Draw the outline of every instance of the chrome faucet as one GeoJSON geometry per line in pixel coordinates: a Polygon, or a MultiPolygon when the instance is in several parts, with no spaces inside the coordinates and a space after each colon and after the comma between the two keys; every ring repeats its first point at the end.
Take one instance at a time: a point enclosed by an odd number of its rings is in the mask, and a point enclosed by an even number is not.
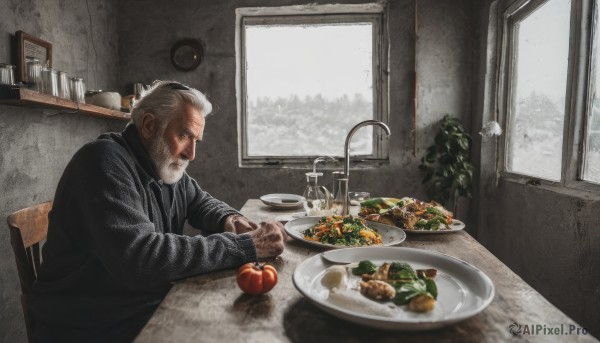
{"type": "Polygon", "coordinates": [[[337,162],[337,159],[333,158],[335,157],[327,156],[320,156],[322,157],[317,157],[313,162],[313,173],[316,173],[316,167],[319,162],[324,162],[328,161],[337,162]]]}
{"type": "Polygon", "coordinates": [[[389,137],[391,134],[390,128],[384,123],[380,121],[376,120],[366,120],[355,125],[349,132],[346,138],[345,145],[344,175],[345,177],[345,191],[343,202],[342,211],[341,215],[347,215],[349,211],[348,187],[350,166],[350,142],[352,137],[356,131],[365,126],[373,125],[374,126],[380,126],[386,133],[389,137]]]}

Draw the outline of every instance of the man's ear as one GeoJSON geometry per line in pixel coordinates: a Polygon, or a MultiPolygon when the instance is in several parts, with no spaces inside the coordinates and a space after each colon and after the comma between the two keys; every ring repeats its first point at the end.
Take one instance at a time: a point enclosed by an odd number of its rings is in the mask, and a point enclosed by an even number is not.
{"type": "Polygon", "coordinates": [[[148,141],[154,138],[158,125],[158,120],[152,113],[146,112],[148,113],[144,113],[142,118],[141,133],[142,138],[146,141],[148,141]]]}

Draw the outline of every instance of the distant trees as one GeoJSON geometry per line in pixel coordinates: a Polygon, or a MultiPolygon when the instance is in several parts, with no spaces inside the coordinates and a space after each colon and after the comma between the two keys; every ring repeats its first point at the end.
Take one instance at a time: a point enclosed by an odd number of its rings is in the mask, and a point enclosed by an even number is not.
{"type": "MultiPolygon", "coordinates": [[[[325,98],[320,94],[312,96],[306,96],[302,99],[295,95],[285,98],[275,98],[260,97],[253,101],[249,101],[247,114],[248,140],[249,155],[270,156],[342,155],[346,135],[353,126],[361,121],[373,118],[373,103],[360,94],[356,94],[351,98],[347,95],[332,99],[325,98]]],[[[352,149],[353,153],[371,154],[372,131],[365,129],[358,133],[353,140],[352,149]]]]}
{"type": "Polygon", "coordinates": [[[560,178],[562,156],[564,115],[564,105],[559,101],[555,102],[546,95],[533,92],[526,97],[519,99],[516,105],[512,116],[511,130],[509,130],[510,153],[508,157],[509,169],[531,175],[546,177],[553,179],[560,178]]]}

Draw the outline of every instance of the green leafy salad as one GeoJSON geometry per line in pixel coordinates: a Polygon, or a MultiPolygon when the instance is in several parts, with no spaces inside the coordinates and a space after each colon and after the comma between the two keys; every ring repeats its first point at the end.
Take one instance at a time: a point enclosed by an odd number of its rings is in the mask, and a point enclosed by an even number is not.
{"type": "Polygon", "coordinates": [[[384,263],[379,266],[368,260],[359,261],[358,267],[351,269],[354,275],[361,276],[362,280],[360,287],[361,294],[375,300],[391,300],[397,305],[408,305],[408,309],[417,312],[425,312],[433,310],[437,298],[438,292],[437,286],[434,279],[437,274],[437,269],[422,269],[414,270],[408,263],[400,262],[384,263]]]}
{"type": "Polygon", "coordinates": [[[345,216],[334,216],[321,217],[316,224],[303,232],[304,238],[308,240],[319,242],[325,244],[349,246],[365,246],[382,244],[382,237],[377,231],[365,225],[365,220],[351,215],[345,216]]]}

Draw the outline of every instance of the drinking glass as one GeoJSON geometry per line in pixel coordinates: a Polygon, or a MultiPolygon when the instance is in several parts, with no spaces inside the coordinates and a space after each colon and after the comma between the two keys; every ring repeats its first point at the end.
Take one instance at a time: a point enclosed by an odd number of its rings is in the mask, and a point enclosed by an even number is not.
{"type": "Polygon", "coordinates": [[[77,102],[80,103],[85,103],[85,85],[83,79],[84,78],[72,78],[71,81],[71,92],[72,100],[77,102]]]}
{"type": "Polygon", "coordinates": [[[58,71],[58,96],[64,99],[68,99],[69,100],[71,99],[71,95],[70,88],[71,88],[70,81],[66,72],[62,71],[58,71]]]}
{"type": "Polygon", "coordinates": [[[26,66],[27,80],[27,84],[28,88],[38,92],[42,91],[43,84],[42,79],[42,66],[38,59],[28,59],[26,66]]]}
{"type": "Polygon", "coordinates": [[[369,199],[370,198],[370,194],[369,192],[359,191],[355,191],[353,192],[349,192],[348,195],[350,202],[349,210],[349,214],[355,215],[359,215],[358,214],[360,210],[360,204],[361,202],[369,199]]]}
{"type": "Polygon", "coordinates": [[[14,80],[14,73],[13,66],[9,64],[0,63],[0,84],[8,85],[12,85],[15,83],[14,80]]]}
{"type": "Polygon", "coordinates": [[[45,93],[54,96],[59,96],[58,89],[58,79],[56,70],[49,67],[45,67],[42,69],[43,91],[45,93]]]}

